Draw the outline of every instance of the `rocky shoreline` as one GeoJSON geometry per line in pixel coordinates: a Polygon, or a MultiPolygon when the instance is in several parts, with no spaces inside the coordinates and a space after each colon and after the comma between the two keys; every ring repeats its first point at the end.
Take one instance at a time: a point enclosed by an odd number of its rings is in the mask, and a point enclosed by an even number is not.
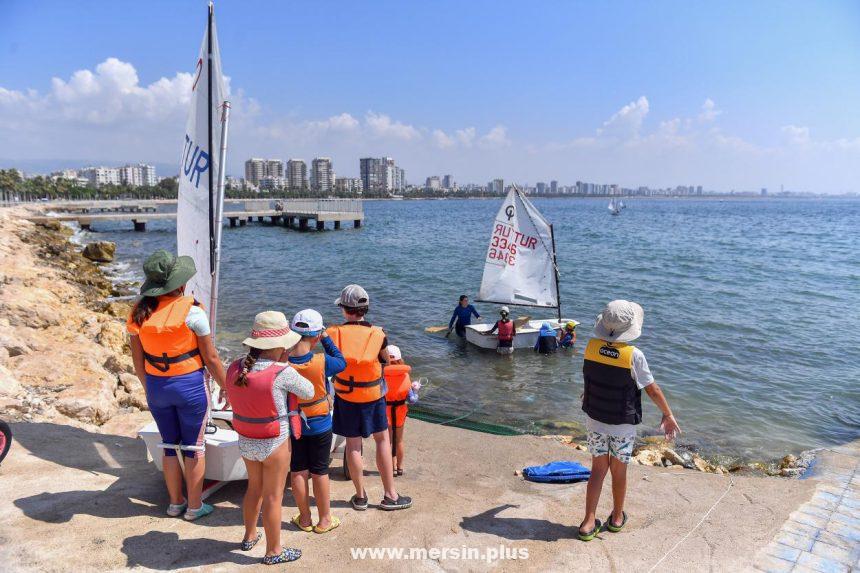
{"type": "MultiPolygon", "coordinates": [[[[114,284],[94,259],[106,263],[112,259],[112,244],[77,245],[71,241],[72,231],[58,222],[35,224],[22,218],[23,211],[3,208],[0,212],[0,387],[0,410],[8,421],[53,422],[91,429],[100,428],[110,420],[112,427],[122,426],[122,418],[147,409],[144,391],[134,372],[124,329],[124,322],[131,304],[110,299],[128,295],[121,285],[114,284]]],[[[666,443],[662,438],[647,437],[638,440],[634,455],[634,464],[696,470],[710,473],[780,476],[790,478],[801,477],[814,460],[815,450],[768,461],[732,461],[710,459],[683,445],[666,443]]],[[[581,450],[586,449],[579,432],[576,436],[553,434],[543,436],[581,450]]]]}
{"type": "Polygon", "coordinates": [[[109,297],[119,294],[97,264],[84,257],[81,249],[69,241],[71,230],[58,223],[34,224],[21,218],[23,211],[3,208],[0,212],[0,410],[7,421],[53,422],[93,430],[124,416],[147,409],[144,390],[134,373],[124,330],[124,321],[129,309],[128,303],[107,302],[109,297]]]}

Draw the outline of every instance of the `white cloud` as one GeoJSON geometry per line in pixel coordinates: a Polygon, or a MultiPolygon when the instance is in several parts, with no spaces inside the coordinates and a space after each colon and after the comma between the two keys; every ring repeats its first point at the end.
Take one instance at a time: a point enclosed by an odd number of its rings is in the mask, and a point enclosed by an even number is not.
{"type": "Polygon", "coordinates": [[[371,111],[366,114],[365,119],[365,123],[371,135],[382,138],[391,138],[406,141],[412,141],[422,139],[421,132],[410,124],[405,124],[399,121],[393,121],[388,115],[376,113],[371,111]]]}
{"type": "Polygon", "coordinates": [[[496,149],[510,146],[511,142],[507,135],[507,128],[501,125],[497,125],[491,129],[488,133],[481,137],[478,144],[483,148],[488,149],[496,149]]]}
{"type": "Polygon", "coordinates": [[[443,131],[439,129],[435,129],[432,133],[433,140],[435,145],[441,149],[447,149],[452,147],[456,145],[455,139],[449,136],[443,131]]]}
{"type": "Polygon", "coordinates": [[[360,126],[360,122],[349,113],[344,112],[338,115],[333,116],[321,121],[314,121],[308,122],[308,126],[321,131],[326,131],[347,132],[357,130],[360,126]]]}
{"type": "Polygon", "coordinates": [[[698,117],[699,121],[703,123],[713,122],[722,112],[722,111],[716,108],[715,102],[711,99],[707,97],[701,108],[701,112],[698,117]]]}
{"type": "Polygon", "coordinates": [[[782,133],[785,135],[790,143],[796,145],[807,145],[810,141],[810,135],[809,128],[807,127],[791,125],[786,125],[781,128],[782,133]]]}
{"type": "Polygon", "coordinates": [[[598,136],[615,137],[621,139],[629,139],[638,137],[645,118],[649,112],[649,101],[643,94],[637,100],[626,105],[604,122],[602,127],[597,130],[598,136]]]}

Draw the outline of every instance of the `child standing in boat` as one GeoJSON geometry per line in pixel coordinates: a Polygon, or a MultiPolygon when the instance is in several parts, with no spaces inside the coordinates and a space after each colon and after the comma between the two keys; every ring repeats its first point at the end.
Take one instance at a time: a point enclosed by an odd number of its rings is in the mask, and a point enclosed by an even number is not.
{"type": "Polygon", "coordinates": [[[592,467],[586,493],[586,514],[578,529],[579,540],[591,541],[604,525],[610,532],[620,532],[629,517],[624,510],[627,467],[630,461],[636,434],[636,426],[642,422],[641,394],[643,389],[663,413],[660,426],[667,439],[673,439],[680,429],[662,392],[654,380],[642,351],[628,343],[640,336],[645,313],[640,305],[624,300],[616,300],[609,303],[598,317],[594,329],[594,337],[589,341],[585,352],[583,370],[585,389],[581,408],[587,415],[588,449],[592,456],[592,467]],[[612,477],[613,509],[604,524],[595,517],[604,479],[608,471],[612,477]]]}
{"type": "Polygon", "coordinates": [[[412,382],[410,377],[411,367],[404,363],[400,348],[391,344],[387,348],[390,363],[384,368],[384,377],[388,389],[386,395],[387,416],[392,449],[392,456],[394,460],[394,475],[398,477],[403,475],[403,464],[405,455],[404,438],[404,429],[409,404],[415,404],[418,400],[419,382],[412,382]]]}

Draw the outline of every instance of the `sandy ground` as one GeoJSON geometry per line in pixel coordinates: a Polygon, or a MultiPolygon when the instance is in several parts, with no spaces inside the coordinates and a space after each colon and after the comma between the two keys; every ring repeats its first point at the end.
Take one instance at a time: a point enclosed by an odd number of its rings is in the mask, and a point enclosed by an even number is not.
{"type": "MultiPolygon", "coordinates": [[[[333,508],[344,524],[329,535],[302,534],[288,523],[295,505],[289,492],[285,497],[283,543],[302,548],[304,555],[297,565],[323,570],[359,566],[362,571],[585,571],[648,571],[688,533],[729,487],[727,494],[702,524],[659,564],[659,571],[736,571],[750,568],[757,550],[769,542],[792,511],[811,497],[815,481],[749,477],[730,477],[693,471],[639,466],[630,466],[627,510],[631,520],[621,534],[604,533],[588,544],[574,538],[584,505],[585,484],[555,485],[527,483],[513,472],[526,466],[561,458],[587,462],[587,454],[553,440],[530,436],[499,437],[409,420],[407,474],[397,481],[401,492],[413,497],[416,505],[410,510],[388,513],[373,509],[359,513],[347,506],[353,487],[341,477],[341,459],[333,460],[333,508]],[[528,560],[487,562],[475,560],[354,560],[349,548],[361,547],[497,549],[501,544],[511,551],[528,549],[528,560]]],[[[146,461],[144,444],[130,435],[149,415],[143,411],[101,428],[102,433],[51,423],[15,423],[15,443],[0,471],[0,560],[3,571],[99,571],[138,568],[149,570],[199,569],[222,571],[261,566],[262,544],[248,554],[237,550],[242,534],[240,506],[245,482],[233,482],[210,498],[217,512],[195,524],[164,516],[166,497],[159,472],[146,461]]],[[[368,470],[371,503],[381,499],[381,484],[375,471],[368,470]]],[[[608,483],[601,501],[601,518],[612,508],[608,483]]],[[[365,446],[365,461],[373,461],[371,440],[365,446]]]]}

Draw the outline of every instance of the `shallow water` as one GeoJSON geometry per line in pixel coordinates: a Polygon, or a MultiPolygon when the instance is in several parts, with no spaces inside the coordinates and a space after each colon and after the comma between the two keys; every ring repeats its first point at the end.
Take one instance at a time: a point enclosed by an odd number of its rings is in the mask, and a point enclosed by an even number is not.
{"type": "MultiPolygon", "coordinates": [[[[609,217],[604,200],[548,199],[533,202],[556,227],[564,315],[581,321],[577,355],[539,356],[519,350],[512,359],[424,332],[425,326],[446,324],[460,293],[476,295],[491,223],[500,200],[366,202],[364,229],[304,233],[255,223],[224,231],[219,342],[234,357],[255,313],[272,307],[290,314],[308,306],[319,309],[330,322],[340,318],[333,301],[346,283],[357,282],[369,289],[373,305],[369,319],[384,326],[418,376],[431,380],[421,405],[436,411],[538,431],[556,422],[584,422],[578,399],[582,391],[582,349],[595,316],[608,299],[625,298],[642,303],[646,313],[644,332],[638,342],[684,429],[683,440],[709,453],[761,458],[844,442],[860,434],[860,200],[631,200],[620,217],[609,217]]],[[[175,247],[175,228],[172,222],[155,222],[143,234],[130,231],[130,223],[102,224],[89,236],[118,242],[118,261],[114,268],[135,278],[142,258],[154,249],[175,247]]],[[[643,395],[646,412],[642,433],[654,433],[660,414],[643,395]]],[[[475,305],[485,318],[496,316],[493,305],[475,305]]]]}

